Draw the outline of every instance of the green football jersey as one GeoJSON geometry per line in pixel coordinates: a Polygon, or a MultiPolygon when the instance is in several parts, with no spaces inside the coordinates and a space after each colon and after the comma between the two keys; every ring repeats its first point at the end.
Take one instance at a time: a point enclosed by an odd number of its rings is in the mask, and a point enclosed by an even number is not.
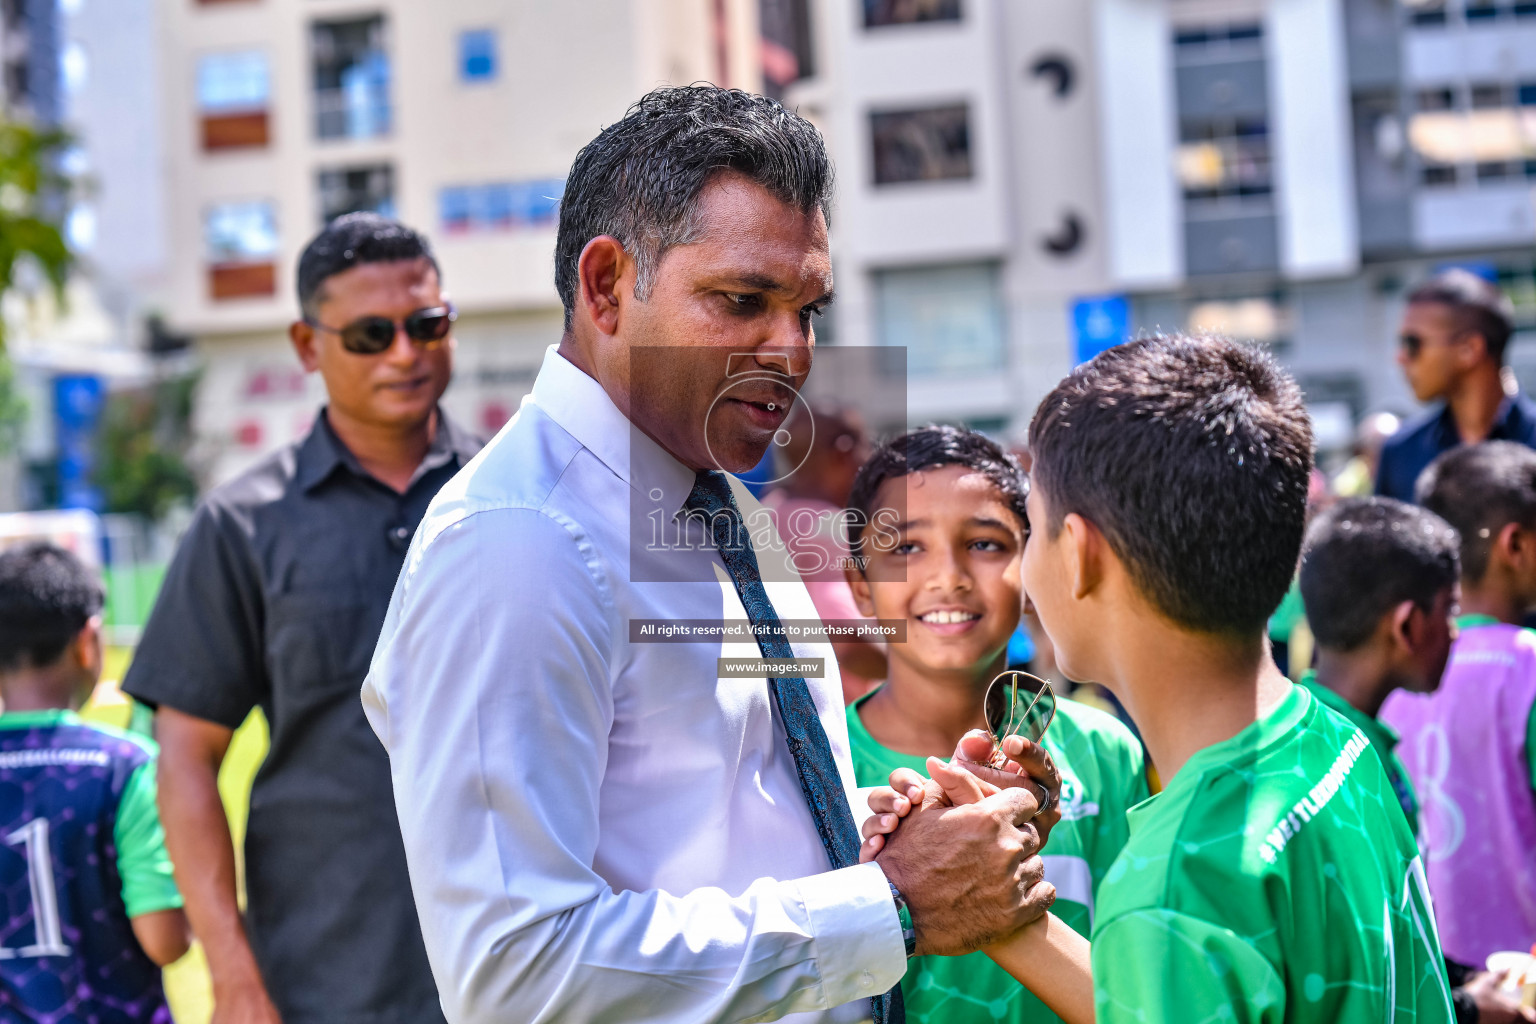
{"type": "MultiPolygon", "coordinates": [[[[1064,698],[1042,744],[1055,760],[1062,775],[1061,822],[1052,830],[1045,850],[1046,876],[1059,890],[1053,913],[1084,936],[1091,932],[1095,891],[1128,838],[1127,809],[1148,797],[1143,748],[1127,728],[1111,715],[1064,698]]],[[[1060,1018],[984,954],[979,952],[961,957],[921,957],[912,959],[902,983],[908,1024],[962,1024],[996,1022],[1011,1024],[1059,1024],[1060,1018]]],[[[879,745],[864,727],[857,710],[860,700],[847,711],[855,775],[859,786],[885,785],[892,770],[908,766],[926,775],[924,758],[891,751],[879,745]]]]}
{"type": "Polygon", "coordinates": [[[1207,1022],[1449,1024],[1455,1017],[1419,851],[1386,776],[1364,733],[1301,687],[1294,687],[1278,708],[1231,739],[1199,751],[1160,793],[1130,811],[1130,838],[1101,888],[1091,953],[1099,1024],[1201,1024],[1207,1022]]]}

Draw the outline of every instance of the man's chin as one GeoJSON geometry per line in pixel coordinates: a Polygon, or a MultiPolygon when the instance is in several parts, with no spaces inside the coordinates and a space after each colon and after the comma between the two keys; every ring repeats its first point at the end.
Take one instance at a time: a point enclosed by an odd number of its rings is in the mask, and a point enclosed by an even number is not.
{"type": "Polygon", "coordinates": [[[718,469],[738,476],[756,467],[763,459],[771,442],[771,437],[757,438],[739,438],[715,440],[710,444],[706,457],[709,461],[705,468],[718,469]]]}

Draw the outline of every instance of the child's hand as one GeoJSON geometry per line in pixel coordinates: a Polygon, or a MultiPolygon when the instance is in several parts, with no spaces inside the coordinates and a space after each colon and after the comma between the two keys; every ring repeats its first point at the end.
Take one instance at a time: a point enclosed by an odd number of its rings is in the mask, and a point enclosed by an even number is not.
{"type": "Polygon", "coordinates": [[[930,782],[911,769],[898,767],[889,777],[889,786],[876,788],[869,793],[868,803],[872,813],[866,820],[862,828],[863,843],[859,858],[861,863],[872,861],[884,845],[884,837],[896,829],[902,817],[906,816],[914,805],[921,806],[931,799],[938,799],[937,788],[931,796],[925,791],[930,782]]]}

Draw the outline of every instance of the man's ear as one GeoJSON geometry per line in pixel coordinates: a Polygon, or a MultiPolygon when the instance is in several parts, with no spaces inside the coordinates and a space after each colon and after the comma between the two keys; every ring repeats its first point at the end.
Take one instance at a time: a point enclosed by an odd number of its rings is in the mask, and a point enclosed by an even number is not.
{"type": "Polygon", "coordinates": [[[302,366],[307,373],[317,372],[319,366],[319,347],[318,332],[309,324],[300,319],[291,323],[288,330],[289,338],[302,366]]]}
{"type": "Polygon", "coordinates": [[[613,236],[603,235],[591,239],[584,248],[578,260],[579,308],[584,310],[600,332],[609,335],[615,334],[619,326],[621,298],[621,281],[634,264],[621,243],[613,236]]]}
{"type": "Polygon", "coordinates": [[[1075,512],[1064,517],[1062,528],[1064,532],[1062,548],[1068,561],[1067,569],[1072,585],[1072,597],[1082,600],[1099,587],[1103,580],[1105,568],[1104,561],[1105,550],[1103,536],[1096,526],[1075,512]]]}

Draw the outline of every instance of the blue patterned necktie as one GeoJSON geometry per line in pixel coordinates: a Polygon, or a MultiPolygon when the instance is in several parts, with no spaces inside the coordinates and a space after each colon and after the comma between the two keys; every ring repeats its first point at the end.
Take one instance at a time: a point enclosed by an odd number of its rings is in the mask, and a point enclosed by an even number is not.
{"type": "MultiPolygon", "coordinates": [[[[770,696],[784,729],[802,789],[824,847],[834,869],[858,864],[859,838],[826,733],[804,677],[768,677],[770,696]]],[[[709,535],[730,574],[757,638],[762,656],[772,659],[791,659],[795,656],[762,581],[756,556],[724,473],[700,470],[684,507],[687,512],[702,516],[709,535]]],[[[906,1024],[900,985],[871,1000],[874,1024],[906,1024]]]]}

